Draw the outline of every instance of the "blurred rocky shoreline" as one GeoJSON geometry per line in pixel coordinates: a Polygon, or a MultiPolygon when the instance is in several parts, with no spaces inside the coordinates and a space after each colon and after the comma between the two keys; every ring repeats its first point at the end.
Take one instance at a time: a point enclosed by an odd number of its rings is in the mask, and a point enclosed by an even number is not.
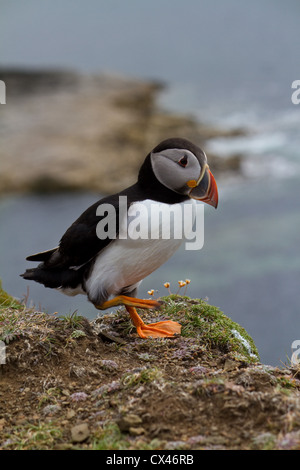
{"type": "MultiPolygon", "coordinates": [[[[243,128],[227,131],[200,123],[192,116],[171,113],[161,109],[158,104],[158,96],[165,86],[159,82],[135,80],[131,78],[106,74],[94,75],[85,75],[71,71],[57,70],[0,70],[0,79],[6,83],[6,104],[0,106],[0,194],[27,192],[51,192],[65,190],[87,190],[107,194],[118,191],[135,182],[138,170],[147,153],[163,139],[177,136],[184,137],[193,141],[204,148],[208,140],[217,137],[229,137],[244,134],[243,128]]],[[[238,154],[226,158],[209,154],[210,167],[217,177],[240,173],[241,159],[238,154]]]]}

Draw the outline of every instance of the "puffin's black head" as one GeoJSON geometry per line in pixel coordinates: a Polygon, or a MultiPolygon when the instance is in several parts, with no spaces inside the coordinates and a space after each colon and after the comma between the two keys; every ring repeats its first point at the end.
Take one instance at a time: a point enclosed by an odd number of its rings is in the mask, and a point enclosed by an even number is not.
{"type": "Polygon", "coordinates": [[[188,197],[205,202],[216,208],[218,204],[218,192],[216,183],[214,178],[208,167],[206,154],[197,146],[186,139],[178,138],[172,138],[163,141],[151,151],[141,169],[140,178],[143,173],[143,167],[147,166],[149,171],[150,164],[155,178],[166,188],[184,197],[188,197]]]}

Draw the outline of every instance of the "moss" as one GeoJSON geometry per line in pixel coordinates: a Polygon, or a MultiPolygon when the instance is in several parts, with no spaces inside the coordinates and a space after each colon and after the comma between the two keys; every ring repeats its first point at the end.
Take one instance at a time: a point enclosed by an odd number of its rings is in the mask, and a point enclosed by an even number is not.
{"type": "Polygon", "coordinates": [[[130,447],[130,443],[128,439],[124,437],[116,423],[111,423],[106,425],[105,425],[96,432],[93,439],[92,450],[125,450],[130,447]]]}
{"type": "Polygon", "coordinates": [[[16,339],[23,336],[36,340],[39,344],[43,344],[45,351],[51,352],[52,347],[56,342],[58,345],[63,337],[65,346],[80,338],[86,336],[85,328],[88,323],[86,319],[75,312],[70,315],[62,316],[55,316],[42,312],[37,311],[33,308],[28,308],[3,290],[0,279],[0,340],[7,344],[16,339]]]}
{"type": "MultiPolygon", "coordinates": [[[[229,353],[233,359],[254,362],[259,361],[258,351],[252,339],[242,327],[230,319],[217,307],[211,305],[201,299],[191,299],[187,297],[172,294],[161,299],[165,302],[160,312],[166,317],[179,321],[182,326],[182,337],[201,338],[201,343],[207,350],[218,349],[224,353],[229,353]]],[[[32,328],[31,323],[34,318],[35,329],[39,324],[47,329],[52,330],[54,326],[50,316],[43,312],[27,311],[23,305],[4,291],[0,282],[0,340],[8,342],[32,328]]],[[[61,322],[63,329],[70,329],[71,340],[77,337],[75,330],[82,330],[83,318],[75,312],[70,316],[60,317],[57,328],[61,322]]],[[[132,325],[127,316],[128,330],[132,331],[132,325]]]]}
{"type": "Polygon", "coordinates": [[[259,355],[253,340],[243,328],[224,314],[219,308],[211,305],[201,299],[191,299],[185,296],[172,295],[162,298],[165,302],[163,309],[164,314],[173,319],[179,321],[182,325],[182,337],[201,337],[201,343],[205,345],[207,349],[217,348],[226,353],[230,353],[233,358],[239,359],[243,358],[250,362],[255,362],[259,361],[259,355]]]}
{"type": "Polygon", "coordinates": [[[16,338],[21,332],[19,326],[19,320],[20,316],[24,310],[24,306],[15,299],[8,294],[3,290],[1,280],[0,281],[0,340],[4,341],[7,343],[16,338]]]}
{"type": "Polygon", "coordinates": [[[63,434],[62,430],[54,423],[50,422],[44,423],[40,423],[36,425],[30,424],[32,423],[27,423],[21,427],[22,426],[16,426],[13,433],[10,436],[11,444],[6,445],[8,450],[11,446],[15,450],[48,450],[53,449],[54,446],[61,441],[63,434]]]}
{"type": "Polygon", "coordinates": [[[0,279],[0,322],[1,320],[1,315],[3,315],[3,310],[7,308],[11,308],[16,309],[22,308],[22,305],[15,299],[3,290],[2,286],[2,282],[0,279]]]}
{"type": "Polygon", "coordinates": [[[253,440],[253,449],[256,450],[274,450],[275,448],[276,440],[276,436],[269,432],[266,432],[254,437],[253,440]]]}
{"type": "Polygon", "coordinates": [[[296,379],[289,377],[281,377],[277,379],[278,387],[279,390],[289,396],[291,390],[293,390],[297,389],[297,384],[296,379]]]}
{"type": "Polygon", "coordinates": [[[92,450],[127,450],[131,449],[138,450],[156,450],[162,448],[162,443],[158,439],[154,439],[149,442],[145,442],[142,438],[136,442],[134,446],[131,438],[123,434],[116,423],[108,423],[98,429],[94,434],[92,440],[92,450]]]}
{"type": "Polygon", "coordinates": [[[143,368],[139,371],[126,373],[123,378],[122,381],[125,387],[129,387],[145,383],[147,383],[159,380],[162,378],[162,374],[160,370],[154,367],[155,368],[143,368]]]}

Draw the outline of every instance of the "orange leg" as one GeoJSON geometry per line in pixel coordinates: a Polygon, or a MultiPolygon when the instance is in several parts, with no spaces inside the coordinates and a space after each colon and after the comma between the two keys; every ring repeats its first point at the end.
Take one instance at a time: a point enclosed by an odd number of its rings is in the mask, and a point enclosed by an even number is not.
{"type": "Polygon", "coordinates": [[[142,338],[153,337],[172,337],[176,334],[180,334],[181,330],[181,325],[178,323],[170,320],[158,322],[146,325],[138,314],[135,307],[140,308],[145,308],[149,309],[153,308],[157,308],[161,306],[163,302],[151,300],[138,299],[121,295],[105,302],[101,305],[95,307],[102,310],[119,305],[125,305],[133,323],[137,330],[138,335],[142,338]]]}
{"type": "Polygon", "coordinates": [[[131,319],[137,330],[138,335],[142,338],[153,337],[172,337],[176,334],[180,334],[181,330],[181,325],[178,323],[170,320],[168,321],[163,321],[150,324],[146,325],[140,317],[137,312],[135,308],[130,306],[125,305],[126,309],[130,315],[131,319]]]}
{"type": "Polygon", "coordinates": [[[100,310],[104,310],[108,308],[120,305],[130,306],[140,308],[145,308],[149,309],[158,308],[164,303],[162,301],[139,299],[122,295],[119,295],[110,300],[105,302],[99,306],[95,307],[100,310]]]}

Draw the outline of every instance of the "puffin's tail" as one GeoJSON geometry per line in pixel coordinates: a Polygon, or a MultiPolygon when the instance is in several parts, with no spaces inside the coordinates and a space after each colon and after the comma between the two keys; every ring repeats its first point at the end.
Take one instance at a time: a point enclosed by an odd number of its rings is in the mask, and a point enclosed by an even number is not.
{"type": "Polygon", "coordinates": [[[56,288],[61,286],[62,275],[62,271],[58,269],[52,269],[46,266],[47,261],[49,261],[53,253],[57,251],[57,247],[52,249],[34,254],[27,257],[26,260],[31,261],[42,261],[37,267],[28,269],[22,274],[20,276],[27,280],[32,280],[42,284],[46,287],[56,288]]]}
{"type": "Polygon", "coordinates": [[[27,280],[32,280],[44,285],[46,287],[57,289],[66,287],[71,288],[75,288],[82,283],[83,275],[86,268],[85,264],[81,268],[77,269],[70,267],[59,262],[60,256],[57,248],[53,248],[53,249],[38,253],[27,257],[26,259],[30,261],[43,261],[34,268],[27,269],[24,273],[19,276],[27,280]]]}
{"type": "Polygon", "coordinates": [[[47,269],[42,262],[40,265],[34,268],[27,269],[24,273],[20,275],[23,279],[35,281],[44,285],[45,287],[56,288],[60,287],[62,284],[62,271],[54,270],[47,269]]]}
{"type": "Polygon", "coordinates": [[[70,268],[51,268],[43,263],[40,263],[37,267],[28,269],[22,274],[20,276],[24,279],[28,280],[32,280],[39,283],[44,285],[46,287],[55,289],[64,287],[75,288],[82,282],[83,271],[85,268],[85,266],[79,270],[75,270],[70,268]]]}
{"type": "Polygon", "coordinates": [[[25,273],[19,275],[23,278],[29,280],[36,280],[36,272],[37,268],[26,269],[25,273]]]}

